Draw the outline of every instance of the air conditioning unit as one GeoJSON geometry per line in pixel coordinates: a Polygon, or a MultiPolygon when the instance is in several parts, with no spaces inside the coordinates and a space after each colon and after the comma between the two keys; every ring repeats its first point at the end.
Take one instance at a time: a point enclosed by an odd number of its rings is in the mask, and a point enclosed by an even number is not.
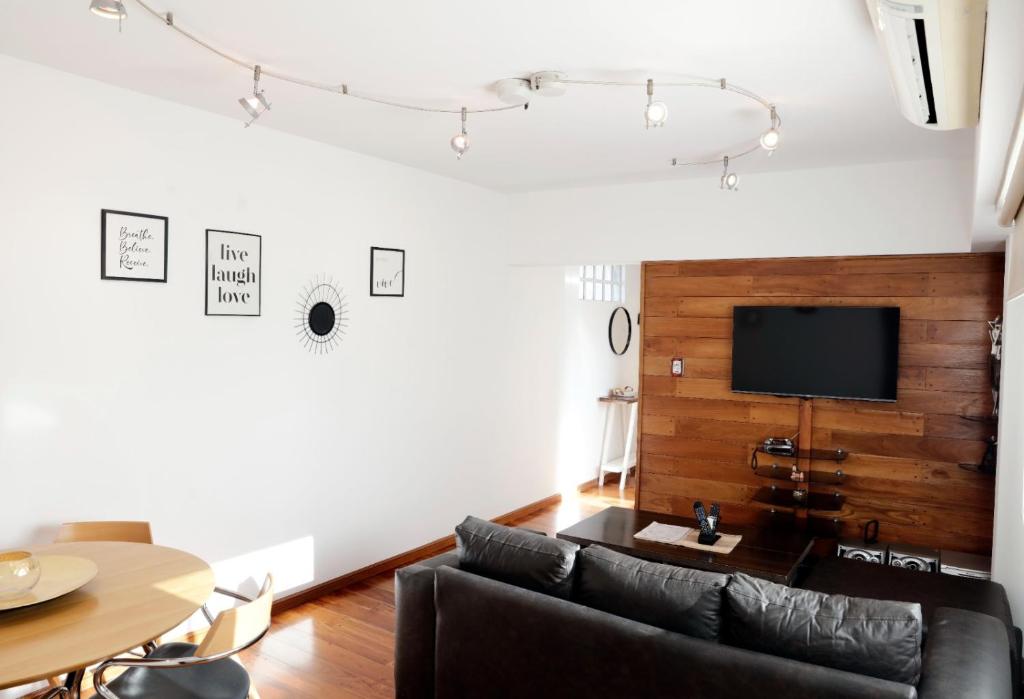
{"type": "Polygon", "coordinates": [[[891,80],[899,107],[904,116],[914,124],[930,129],[945,130],[973,127],[978,123],[987,0],[917,0],[902,2],[895,0],[865,0],[887,60],[891,80]]]}

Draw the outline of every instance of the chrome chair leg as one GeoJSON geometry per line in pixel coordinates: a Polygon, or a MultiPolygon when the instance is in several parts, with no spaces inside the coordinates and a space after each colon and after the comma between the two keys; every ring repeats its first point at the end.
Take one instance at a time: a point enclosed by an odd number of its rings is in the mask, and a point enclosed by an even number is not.
{"type": "Polygon", "coordinates": [[[85,675],[85,668],[68,672],[64,685],[53,689],[53,694],[47,694],[45,698],[49,699],[59,697],[63,699],[80,699],[81,689],[81,685],[85,675]]]}

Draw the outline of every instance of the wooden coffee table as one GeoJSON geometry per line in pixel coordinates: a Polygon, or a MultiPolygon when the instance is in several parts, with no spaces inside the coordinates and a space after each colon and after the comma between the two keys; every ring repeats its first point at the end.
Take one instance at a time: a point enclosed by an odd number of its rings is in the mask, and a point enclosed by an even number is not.
{"type": "Polygon", "coordinates": [[[726,522],[720,525],[720,533],[741,534],[743,539],[730,554],[724,555],[683,547],[635,539],[633,535],[654,522],[680,526],[699,527],[695,519],[635,510],[621,507],[610,507],[558,533],[556,537],[585,546],[595,544],[640,558],[657,562],[724,573],[740,572],[782,584],[791,585],[795,579],[800,566],[812,548],[814,536],[789,526],[769,527],[731,526],[726,522]]]}

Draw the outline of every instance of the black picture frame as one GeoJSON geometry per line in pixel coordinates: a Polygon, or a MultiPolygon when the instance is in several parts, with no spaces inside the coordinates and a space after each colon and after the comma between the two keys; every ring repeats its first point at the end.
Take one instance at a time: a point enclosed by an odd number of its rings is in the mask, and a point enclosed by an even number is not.
{"type": "Polygon", "coordinates": [[[204,240],[204,315],[211,317],[260,317],[262,302],[262,235],[219,229],[206,229],[204,240]],[[209,313],[210,270],[209,257],[209,238],[211,232],[253,237],[258,238],[259,262],[257,268],[257,289],[258,293],[257,310],[256,314],[246,313],[209,313]]]}
{"type": "Polygon", "coordinates": [[[117,280],[143,282],[154,282],[167,283],[169,249],[169,218],[164,216],[110,209],[101,209],[101,244],[100,248],[101,280],[117,280]],[[163,247],[163,262],[162,277],[133,277],[117,276],[107,273],[106,262],[107,238],[107,220],[108,214],[145,218],[162,221],[164,234],[163,247]]]}
{"type": "Polygon", "coordinates": [[[403,249],[381,247],[371,246],[370,267],[370,296],[375,297],[388,297],[399,298],[404,297],[406,277],[405,264],[405,250],[403,249]],[[400,253],[402,261],[401,268],[401,288],[399,293],[378,293],[375,288],[374,282],[375,276],[375,259],[377,251],[382,252],[400,253]]]}

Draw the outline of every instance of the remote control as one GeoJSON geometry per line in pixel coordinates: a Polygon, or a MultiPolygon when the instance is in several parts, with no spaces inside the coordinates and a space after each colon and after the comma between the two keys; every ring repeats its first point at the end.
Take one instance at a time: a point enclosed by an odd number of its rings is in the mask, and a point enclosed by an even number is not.
{"type": "Polygon", "coordinates": [[[708,516],[702,502],[698,501],[694,503],[694,509],[702,534],[710,536],[715,532],[708,520],[708,516]]]}
{"type": "Polygon", "coordinates": [[[706,545],[714,545],[721,537],[715,533],[720,513],[720,506],[716,503],[712,504],[710,515],[706,512],[702,502],[698,501],[694,503],[694,511],[700,526],[700,533],[698,537],[698,543],[706,545]]]}

